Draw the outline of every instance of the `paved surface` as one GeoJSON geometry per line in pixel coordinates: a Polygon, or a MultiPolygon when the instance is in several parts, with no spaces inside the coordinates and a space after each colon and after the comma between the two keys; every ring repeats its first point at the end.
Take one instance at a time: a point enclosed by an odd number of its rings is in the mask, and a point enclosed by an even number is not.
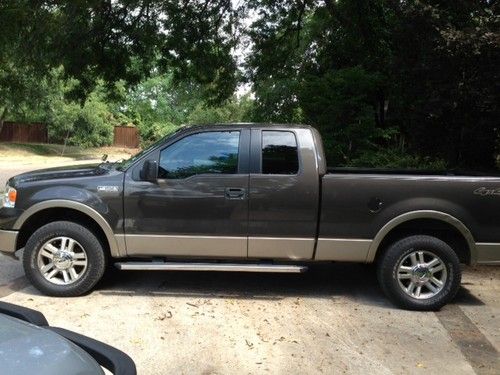
{"type": "Polygon", "coordinates": [[[86,296],[75,298],[51,298],[43,296],[26,282],[20,263],[0,255],[0,299],[39,310],[45,314],[51,324],[83,333],[122,349],[136,361],[139,374],[305,374],[355,373],[359,374],[500,374],[500,267],[465,268],[463,286],[454,303],[435,313],[421,313],[398,310],[388,303],[377,286],[373,266],[341,264],[315,266],[305,274],[274,274],[162,272],[119,272],[111,269],[95,291],[86,296]]]}

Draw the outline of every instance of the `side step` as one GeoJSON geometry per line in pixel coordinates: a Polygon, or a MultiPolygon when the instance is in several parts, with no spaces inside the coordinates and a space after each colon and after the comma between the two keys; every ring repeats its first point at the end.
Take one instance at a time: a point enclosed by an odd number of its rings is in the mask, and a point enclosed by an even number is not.
{"type": "Polygon", "coordinates": [[[242,263],[238,264],[234,263],[204,263],[160,262],[119,262],[114,265],[120,270],[139,270],[162,271],[216,271],[239,272],[258,272],[281,273],[301,273],[307,271],[307,266],[293,265],[256,264],[252,264],[242,263]]]}

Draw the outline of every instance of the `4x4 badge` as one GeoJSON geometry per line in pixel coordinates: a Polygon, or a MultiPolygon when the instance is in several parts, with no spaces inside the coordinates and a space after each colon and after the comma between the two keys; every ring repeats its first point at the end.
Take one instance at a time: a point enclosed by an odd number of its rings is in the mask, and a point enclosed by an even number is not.
{"type": "Polygon", "coordinates": [[[483,187],[476,189],[474,192],[474,194],[483,196],[492,195],[500,195],[500,188],[495,188],[489,189],[485,187],[483,187]]]}

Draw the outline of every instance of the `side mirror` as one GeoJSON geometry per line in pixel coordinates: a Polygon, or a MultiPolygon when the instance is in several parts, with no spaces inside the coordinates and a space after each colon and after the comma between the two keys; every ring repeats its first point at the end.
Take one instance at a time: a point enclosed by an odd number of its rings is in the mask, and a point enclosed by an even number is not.
{"type": "Polygon", "coordinates": [[[151,182],[155,182],[157,181],[158,171],[158,164],[156,160],[146,160],[144,163],[140,173],[140,176],[142,180],[151,182]]]}

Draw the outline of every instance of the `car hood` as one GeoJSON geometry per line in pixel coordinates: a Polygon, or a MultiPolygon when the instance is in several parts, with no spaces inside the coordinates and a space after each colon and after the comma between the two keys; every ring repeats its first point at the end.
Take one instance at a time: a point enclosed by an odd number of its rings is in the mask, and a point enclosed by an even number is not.
{"type": "Polygon", "coordinates": [[[102,175],[106,173],[109,167],[104,167],[108,164],[87,164],[83,165],[77,165],[43,169],[32,171],[20,174],[13,177],[9,180],[9,185],[15,186],[20,183],[56,179],[63,179],[87,177],[102,175]]]}
{"type": "Polygon", "coordinates": [[[78,375],[104,374],[100,366],[90,355],[74,344],[57,334],[48,330],[11,317],[0,314],[0,361],[2,367],[1,373],[26,375],[35,373],[39,375],[59,374],[78,375]]]}

